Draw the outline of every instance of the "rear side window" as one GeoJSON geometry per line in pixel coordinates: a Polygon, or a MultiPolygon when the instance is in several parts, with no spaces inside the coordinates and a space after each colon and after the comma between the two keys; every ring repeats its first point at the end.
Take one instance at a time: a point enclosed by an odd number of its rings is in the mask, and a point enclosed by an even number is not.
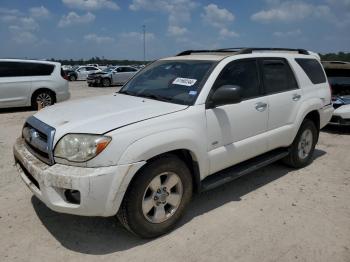
{"type": "Polygon", "coordinates": [[[39,63],[15,62],[0,62],[0,77],[10,77],[31,76],[40,76],[51,75],[54,69],[54,65],[48,64],[39,63]]]}
{"type": "Polygon", "coordinates": [[[326,82],[326,78],[322,69],[322,67],[318,61],[314,59],[300,58],[296,58],[295,60],[301,67],[307,75],[313,84],[317,84],[324,83],[326,82]]]}
{"type": "Polygon", "coordinates": [[[266,94],[270,94],[288,91],[298,88],[294,75],[290,67],[284,59],[263,59],[261,63],[263,79],[264,87],[266,94]]]}
{"type": "Polygon", "coordinates": [[[241,60],[232,62],[225,67],[219,76],[215,83],[214,89],[218,88],[224,85],[236,85],[241,87],[241,95],[243,99],[247,99],[257,97],[260,95],[259,80],[256,60],[241,60]]]}

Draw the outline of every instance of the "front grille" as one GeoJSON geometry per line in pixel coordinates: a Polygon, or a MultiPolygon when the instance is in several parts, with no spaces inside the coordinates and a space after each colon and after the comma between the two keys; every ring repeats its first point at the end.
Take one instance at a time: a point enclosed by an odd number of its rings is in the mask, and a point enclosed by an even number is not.
{"type": "Polygon", "coordinates": [[[332,116],[331,120],[329,121],[332,123],[340,123],[341,122],[341,118],[338,116],[332,116]]]}
{"type": "Polygon", "coordinates": [[[22,135],[26,143],[27,149],[35,156],[42,161],[50,165],[54,164],[52,149],[53,144],[53,140],[55,129],[39,120],[33,116],[28,118],[23,128],[22,135]]]}

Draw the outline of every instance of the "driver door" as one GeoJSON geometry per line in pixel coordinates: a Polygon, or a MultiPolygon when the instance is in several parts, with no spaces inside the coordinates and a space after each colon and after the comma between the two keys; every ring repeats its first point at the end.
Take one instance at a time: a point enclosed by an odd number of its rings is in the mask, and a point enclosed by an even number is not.
{"type": "Polygon", "coordinates": [[[214,108],[206,109],[207,128],[208,136],[208,152],[210,164],[210,170],[209,174],[211,174],[258,155],[266,152],[268,147],[267,140],[263,134],[267,131],[268,115],[268,107],[267,100],[262,94],[258,70],[258,64],[256,59],[243,59],[231,62],[222,70],[215,83],[211,92],[224,85],[236,85],[241,87],[241,92],[242,101],[239,103],[221,106],[214,108]]]}
{"type": "Polygon", "coordinates": [[[78,74],[78,79],[76,80],[86,80],[88,73],[88,72],[85,67],[80,68],[77,72],[78,72],[77,76],[78,74]]]}

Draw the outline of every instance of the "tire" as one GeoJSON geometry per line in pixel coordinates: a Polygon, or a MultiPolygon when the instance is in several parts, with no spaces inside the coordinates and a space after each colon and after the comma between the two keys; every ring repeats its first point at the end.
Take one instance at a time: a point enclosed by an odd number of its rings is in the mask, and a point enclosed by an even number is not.
{"type": "Polygon", "coordinates": [[[70,81],[76,81],[77,79],[78,78],[74,75],[70,75],[69,78],[70,81]]]}
{"type": "Polygon", "coordinates": [[[44,107],[52,105],[55,103],[55,95],[52,91],[48,90],[40,90],[38,91],[37,91],[33,94],[31,103],[33,109],[38,110],[38,102],[41,103],[42,107],[44,107]]]}
{"type": "Polygon", "coordinates": [[[172,230],[183,215],[192,197],[192,177],[190,172],[185,163],[175,156],[171,155],[167,155],[157,159],[147,165],[132,181],[128,188],[118,212],[117,216],[120,222],[131,232],[143,238],[153,238],[167,233],[172,230]],[[167,185],[170,187],[164,191],[162,187],[167,185]],[[178,178],[177,184],[170,186],[176,182],[178,178]],[[157,191],[159,184],[161,189],[157,191]]]}
{"type": "Polygon", "coordinates": [[[318,139],[319,131],[316,127],[313,121],[309,120],[310,119],[305,119],[302,124],[291,146],[289,155],[285,158],[283,160],[284,163],[294,168],[301,168],[306,166],[311,163],[313,156],[314,150],[318,139]]]}
{"type": "Polygon", "coordinates": [[[105,87],[109,87],[111,85],[111,81],[107,78],[103,78],[101,82],[102,86],[105,87]]]}

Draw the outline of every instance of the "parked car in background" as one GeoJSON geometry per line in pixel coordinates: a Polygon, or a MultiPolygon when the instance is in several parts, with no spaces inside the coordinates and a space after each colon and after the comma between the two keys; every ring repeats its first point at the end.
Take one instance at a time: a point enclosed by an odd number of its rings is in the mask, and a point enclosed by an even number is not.
{"type": "Polygon", "coordinates": [[[71,68],[73,69],[65,69],[64,72],[66,74],[66,78],[70,81],[76,81],[78,77],[77,72],[76,73],[75,69],[71,68]]]}
{"type": "Polygon", "coordinates": [[[323,64],[326,73],[332,90],[332,98],[333,106],[335,109],[333,116],[330,121],[330,124],[335,125],[345,125],[350,126],[350,63],[346,62],[338,61],[324,61],[323,64]]]}
{"type": "Polygon", "coordinates": [[[90,66],[99,68],[99,65],[97,64],[88,64],[85,66],[90,66]]]}
{"type": "Polygon", "coordinates": [[[300,168],[307,166],[312,160],[320,129],[328,123],[333,113],[330,88],[323,69],[317,58],[305,50],[244,48],[246,49],[233,49],[186,51],[174,56],[155,61],[137,74],[117,93],[88,99],[71,101],[65,105],[56,105],[40,111],[27,119],[20,136],[14,146],[14,155],[21,178],[34,194],[50,208],[58,212],[89,216],[117,216],[122,224],[132,232],[146,238],[155,237],[168,232],[174,228],[188,207],[193,193],[211,189],[281,159],[291,167],[300,168]]]}
{"type": "Polygon", "coordinates": [[[61,63],[54,62],[31,60],[7,59],[0,59],[0,108],[31,106],[36,109],[39,103],[44,107],[62,101],[69,99],[70,95],[65,74],[61,67],[61,63]]]}
{"type": "Polygon", "coordinates": [[[107,87],[113,85],[122,85],[124,84],[139,71],[135,68],[130,66],[117,66],[115,67],[110,67],[103,71],[93,73],[88,75],[87,80],[89,86],[100,86],[107,87]]]}
{"type": "Polygon", "coordinates": [[[79,66],[79,67],[72,70],[67,70],[66,73],[69,80],[70,81],[82,80],[86,80],[88,75],[92,73],[101,72],[103,71],[100,68],[92,66],[79,66]]]}

